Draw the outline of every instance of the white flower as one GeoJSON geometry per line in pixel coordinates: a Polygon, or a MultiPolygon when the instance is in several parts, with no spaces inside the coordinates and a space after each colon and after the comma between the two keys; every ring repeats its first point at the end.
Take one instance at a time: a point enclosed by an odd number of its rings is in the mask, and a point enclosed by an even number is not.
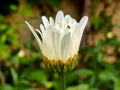
{"type": "Polygon", "coordinates": [[[34,30],[30,24],[26,21],[25,22],[28,26],[35,37],[38,43],[40,48],[43,55],[44,56],[49,60],[61,60],[65,63],[68,59],[72,58],[76,55],[78,54],[79,48],[79,47],[83,33],[83,32],[88,20],[88,18],[89,17],[85,16],[79,21],[81,22],[78,22],[69,15],[65,15],[65,17],[62,11],[58,11],[57,15],[56,16],[55,20],[51,17],[49,17],[49,21],[45,16],[42,16],[42,20],[43,24],[40,24],[40,30],[36,29],[34,30]],[[39,38],[35,31],[35,30],[40,34],[41,38],[39,38]]]}

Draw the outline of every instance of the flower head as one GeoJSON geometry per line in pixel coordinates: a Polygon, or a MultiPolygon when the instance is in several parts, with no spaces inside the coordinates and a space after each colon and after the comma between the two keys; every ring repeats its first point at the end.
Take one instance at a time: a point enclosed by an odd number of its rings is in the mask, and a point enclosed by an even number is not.
{"type": "Polygon", "coordinates": [[[44,59],[53,64],[57,64],[59,60],[59,65],[61,62],[63,66],[69,61],[71,62],[72,60],[70,59],[75,59],[77,57],[79,49],[79,47],[83,33],[83,32],[88,20],[88,18],[89,17],[85,16],[78,22],[69,15],[64,15],[62,11],[58,11],[57,15],[56,16],[55,20],[51,17],[49,17],[49,21],[45,16],[42,16],[42,20],[43,24],[40,24],[40,30],[36,29],[35,30],[34,30],[30,24],[26,21],[25,22],[28,26],[35,37],[37,41],[42,53],[44,57],[44,59]],[[40,34],[41,38],[41,40],[36,33],[37,32],[40,34]],[[36,32],[34,31],[36,30],[36,32]]]}

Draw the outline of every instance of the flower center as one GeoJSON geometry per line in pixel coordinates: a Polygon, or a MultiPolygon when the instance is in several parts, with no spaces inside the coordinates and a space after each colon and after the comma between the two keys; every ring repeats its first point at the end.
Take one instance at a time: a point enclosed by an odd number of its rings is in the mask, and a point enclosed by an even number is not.
{"type": "Polygon", "coordinates": [[[46,65],[50,70],[58,72],[64,71],[65,72],[73,70],[76,65],[77,67],[78,61],[78,54],[75,54],[75,55],[67,60],[66,61],[65,63],[63,60],[49,60],[47,57],[43,56],[43,59],[46,65]]]}

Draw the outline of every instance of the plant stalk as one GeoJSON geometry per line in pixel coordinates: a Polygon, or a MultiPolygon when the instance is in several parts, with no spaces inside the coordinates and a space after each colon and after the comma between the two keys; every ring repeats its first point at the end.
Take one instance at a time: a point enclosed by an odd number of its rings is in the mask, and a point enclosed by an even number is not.
{"type": "Polygon", "coordinates": [[[60,89],[58,90],[65,90],[66,89],[66,85],[65,76],[65,72],[59,72],[59,77],[60,89]]]}

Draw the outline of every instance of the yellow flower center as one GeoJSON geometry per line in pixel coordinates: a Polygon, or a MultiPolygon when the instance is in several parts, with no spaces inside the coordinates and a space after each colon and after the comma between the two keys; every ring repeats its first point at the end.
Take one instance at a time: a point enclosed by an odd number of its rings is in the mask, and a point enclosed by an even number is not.
{"type": "Polygon", "coordinates": [[[74,55],[71,59],[70,57],[68,60],[67,59],[65,63],[63,60],[49,60],[47,57],[43,56],[43,59],[45,63],[48,68],[49,69],[53,71],[60,72],[65,72],[73,70],[75,67],[76,65],[77,67],[78,61],[78,54],[74,55]]]}

